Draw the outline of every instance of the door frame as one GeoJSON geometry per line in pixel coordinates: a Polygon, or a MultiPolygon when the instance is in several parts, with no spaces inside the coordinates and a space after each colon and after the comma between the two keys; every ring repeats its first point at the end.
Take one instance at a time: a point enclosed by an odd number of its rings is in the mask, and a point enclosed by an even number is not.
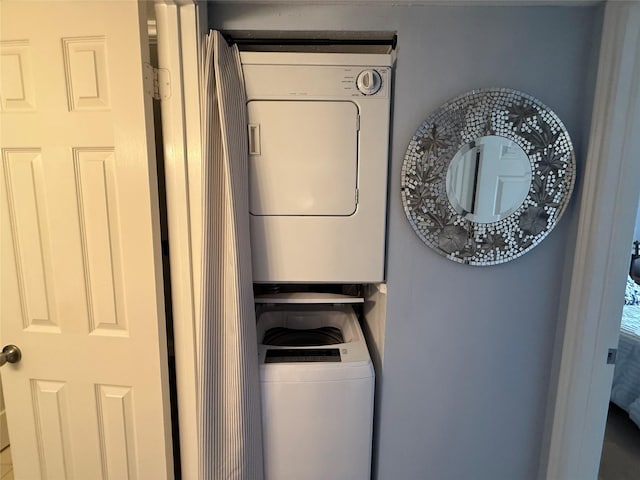
{"type": "Polygon", "coordinates": [[[554,479],[597,479],[614,367],[607,364],[608,350],[617,348],[622,309],[624,285],[629,266],[633,228],[640,190],[640,138],[637,134],[640,129],[640,2],[606,2],[587,159],[579,212],[579,223],[567,304],[561,306],[559,318],[566,321],[558,326],[546,423],[547,427],[539,478],[554,479]]]}
{"type": "Polygon", "coordinates": [[[166,188],[167,216],[169,239],[173,324],[181,473],[183,480],[198,480],[198,409],[197,397],[198,385],[197,360],[200,311],[200,255],[201,249],[200,186],[201,158],[200,77],[202,65],[203,40],[207,30],[207,3],[194,0],[156,0],[155,6],[159,68],[167,72],[170,80],[170,93],[161,97],[161,110],[166,188]]]}

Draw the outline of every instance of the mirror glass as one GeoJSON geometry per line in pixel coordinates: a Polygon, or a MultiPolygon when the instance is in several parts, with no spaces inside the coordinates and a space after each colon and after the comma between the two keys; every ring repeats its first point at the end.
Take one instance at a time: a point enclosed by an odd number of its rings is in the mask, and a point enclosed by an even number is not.
{"type": "Polygon", "coordinates": [[[531,183],[531,165],[528,157],[522,148],[510,139],[495,135],[480,137],[462,146],[450,162],[446,176],[446,191],[450,202],[455,211],[465,218],[477,223],[492,223],[503,219],[512,214],[523,202],[527,196],[531,183]]]}

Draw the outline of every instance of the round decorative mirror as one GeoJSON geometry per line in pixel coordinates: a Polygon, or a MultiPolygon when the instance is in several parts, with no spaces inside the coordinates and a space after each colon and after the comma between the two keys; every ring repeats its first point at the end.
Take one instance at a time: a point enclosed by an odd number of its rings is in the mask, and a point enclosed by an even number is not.
{"type": "Polygon", "coordinates": [[[564,210],[572,192],[575,176],[575,158],[570,138],[563,124],[553,112],[535,98],[520,92],[504,88],[474,90],[449,101],[426,119],[419,127],[409,144],[403,163],[401,193],[405,212],[413,229],[423,242],[451,260],[472,265],[493,265],[517,258],[538,244],[554,227],[564,210]]]}

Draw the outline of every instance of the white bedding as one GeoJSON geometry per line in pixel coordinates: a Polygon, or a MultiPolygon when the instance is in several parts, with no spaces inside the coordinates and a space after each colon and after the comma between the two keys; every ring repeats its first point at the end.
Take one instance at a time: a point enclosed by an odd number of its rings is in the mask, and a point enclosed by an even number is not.
{"type": "Polygon", "coordinates": [[[620,332],[620,336],[613,381],[611,400],[630,414],[630,418],[640,427],[640,305],[625,305],[623,309],[623,315],[620,332]]]}

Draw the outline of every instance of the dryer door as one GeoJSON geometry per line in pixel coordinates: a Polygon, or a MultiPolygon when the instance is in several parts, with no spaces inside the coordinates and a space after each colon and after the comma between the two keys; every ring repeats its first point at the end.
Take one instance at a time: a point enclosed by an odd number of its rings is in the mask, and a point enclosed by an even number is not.
{"type": "Polygon", "coordinates": [[[248,102],[249,140],[250,211],[253,215],[332,216],[347,216],[355,213],[357,202],[358,138],[358,108],[354,103],[347,101],[269,101],[257,100],[248,102]]]}

